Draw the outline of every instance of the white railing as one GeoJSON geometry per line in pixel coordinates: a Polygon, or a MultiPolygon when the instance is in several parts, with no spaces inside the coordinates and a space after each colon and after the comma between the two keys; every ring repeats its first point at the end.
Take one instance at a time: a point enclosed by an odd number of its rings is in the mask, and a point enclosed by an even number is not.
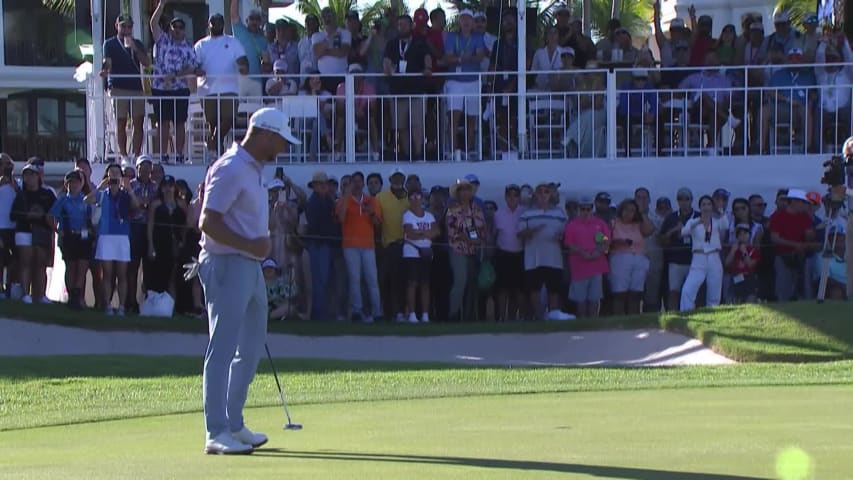
{"type": "MultiPolygon", "coordinates": [[[[194,93],[166,96],[138,95],[105,95],[103,109],[98,108],[101,79],[96,77],[88,88],[90,129],[98,124],[97,115],[103,115],[105,137],[90,139],[90,157],[114,159],[119,151],[112,103],[126,101],[131,110],[144,109],[143,153],[178,152],[191,163],[211,161],[222,148],[245,133],[248,116],[262,106],[273,106],[289,113],[294,131],[302,140],[303,146],[292,146],[277,159],[283,163],[336,162],[488,161],[492,160],[688,156],[797,155],[807,153],[832,154],[851,133],[850,99],[853,88],[853,65],[842,65],[842,74],[830,76],[837,84],[802,87],[749,86],[748,78],[758,73],[766,79],[785,65],[755,67],[734,67],[710,74],[693,69],[641,70],[579,70],[528,72],[528,78],[537,78],[523,94],[495,91],[496,84],[519,77],[516,73],[464,73],[477,80],[459,85],[457,73],[430,78],[410,75],[412,81],[420,79],[424,88],[416,95],[387,94],[390,77],[372,74],[341,76],[339,91],[310,94],[264,95],[259,79],[241,78],[241,95],[201,97],[194,93]],[[633,72],[640,71],[670,80],[685,70],[699,76],[688,81],[690,88],[669,87],[650,89],[633,80],[633,72]],[[847,99],[845,108],[832,109],[830,97],[847,99]],[[187,119],[183,126],[159,120],[183,117],[187,119]]],[[[808,75],[814,66],[803,66],[802,75],[808,75]]],[[[338,83],[323,78],[324,85],[338,83]]]]}

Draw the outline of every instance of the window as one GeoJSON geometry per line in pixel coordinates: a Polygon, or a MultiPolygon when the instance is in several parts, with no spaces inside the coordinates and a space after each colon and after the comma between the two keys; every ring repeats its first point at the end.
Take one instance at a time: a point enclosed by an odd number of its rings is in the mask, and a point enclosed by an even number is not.
{"type": "Polygon", "coordinates": [[[55,98],[37,98],[37,135],[42,136],[54,136],[60,134],[60,125],[59,100],[55,98]]]}
{"type": "Polygon", "coordinates": [[[85,138],[86,134],[86,122],[87,122],[85,106],[85,98],[79,95],[74,98],[65,99],[65,106],[66,134],[71,138],[85,138]]]}
{"type": "MultiPolygon", "coordinates": [[[[3,0],[5,55],[7,65],[24,66],[74,66],[80,63],[82,58],[78,45],[91,43],[90,27],[88,17],[88,7],[85,18],[82,14],[83,8],[78,8],[67,16],[44,6],[41,1],[25,0],[3,0]]],[[[89,2],[75,2],[80,6],[89,2]]]]}
{"type": "Polygon", "coordinates": [[[7,101],[6,134],[12,136],[26,136],[28,133],[29,119],[29,106],[27,98],[9,98],[7,101]]]}

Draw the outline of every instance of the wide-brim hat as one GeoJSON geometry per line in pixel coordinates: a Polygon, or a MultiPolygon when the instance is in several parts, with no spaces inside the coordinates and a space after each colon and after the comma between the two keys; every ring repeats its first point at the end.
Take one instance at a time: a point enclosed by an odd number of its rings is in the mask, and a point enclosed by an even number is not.
{"type": "Polygon", "coordinates": [[[460,178],[462,179],[457,179],[455,183],[450,186],[450,196],[453,198],[457,198],[458,194],[458,190],[461,188],[468,188],[473,190],[473,186],[471,182],[470,182],[464,178],[460,178]]]}
{"type": "Polygon", "coordinates": [[[318,171],[313,174],[312,180],[307,183],[308,188],[313,188],[314,182],[327,183],[330,181],[330,177],[326,173],[322,171],[318,171]]]}

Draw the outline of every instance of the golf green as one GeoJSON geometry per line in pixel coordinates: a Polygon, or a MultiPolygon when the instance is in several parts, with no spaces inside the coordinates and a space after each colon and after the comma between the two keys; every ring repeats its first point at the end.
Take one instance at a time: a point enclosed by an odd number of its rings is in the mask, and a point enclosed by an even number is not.
{"type": "Polygon", "coordinates": [[[346,479],[549,479],[720,480],[775,479],[775,457],[781,449],[795,444],[809,453],[816,464],[816,479],[845,479],[853,469],[853,414],[849,406],[853,385],[830,386],[693,388],[656,390],[555,393],[305,405],[293,406],[294,421],[305,424],[303,431],[282,431],[283,411],[272,407],[250,409],[245,413],[250,427],[270,434],[270,443],[248,457],[215,457],[202,455],[203,429],[201,413],[138,418],[0,432],[0,478],[89,479],[155,478],[204,479],[346,479]]]}

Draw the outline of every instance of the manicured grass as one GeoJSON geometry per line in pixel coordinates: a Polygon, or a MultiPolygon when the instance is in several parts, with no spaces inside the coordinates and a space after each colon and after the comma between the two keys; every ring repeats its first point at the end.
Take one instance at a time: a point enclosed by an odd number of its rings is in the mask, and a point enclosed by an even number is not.
{"type": "Polygon", "coordinates": [[[853,387],[734,388],[597,392],[439,399],[300,406],[294,407],[295,420],[306,425],[300,432],[282,431],[283,415],[280,407],[248,410],[248,425],[271,435],[270,443],[251,456],[226,458],[203,456],[203,426],[198,413],[0,433],[0,478],[69,479],[179,478],[184,479],[390,479],[431,480],[442,479],[537,480],[541,479],[702,480],[753,480],[774,478],[775,455],[783,448],[797,444],[812,456],[816,465],[816,479],[847,479],[853,469],[853,414],[848,406],[853,387]]]}
{"type": "MultiPolygon", "coordinates": [[[[853,362],[798,364],[746,364],[712,367],[668,368],[485,368],[439,365],[303,360],[275,360],[290,402],[296,405],[308,404],[532,393],[649,390],[711,387],[813,385],[853,385],[853,362]]],[[[0,358],[0,431],[25,428],[200,411],[201,359],[185,357],[72,356],[64,357],[0,358]]],[[[249,406],[273,406],[280,402],[268,363],[264,360],[249,396],[249,406]]],[[[658,407],[666,409],[667,400],[658,407]]]]}
{"type": "Polygon", "coordinates": [[[712,310],[702,310],[686,315],[665,315],[661,317],[662,326],[669,330],[682,331],[701,340],[704,344],[730,358],[743,362],[759,361],[766,362],[803,362],[837,360],[853,358],[853,303],[827,303],[819,305],[809,301],[785,304],[769,304],[720,307],[712,310]]]}
{"type": "MultiPolygon", "coordinates": [[[[284,322],[269,323],[270,332],[309,336],[358,335],[432,336],[456,334],[491,333],[524,333],[583,330],[663,328],[693,336],[723,355],[738,361],[805,362],[853,359],[853,303],[828,302],[822,305],[811,302],[726,306],[683,314],[677,313],[653,314],[560,322],[507,323],[503,324],[486,323],[413,325],[388,323],[369,325],[344,323],[284,322]]],[[[16,302],[3,302],[2,316],[37,322],[102,330],[129,330],[207,333],[206,321],[183,317],[168,319],[131,316],[122,318],[108,317],[93,311],[77,313],[58,305],[26,305],[16,302]]]]}

